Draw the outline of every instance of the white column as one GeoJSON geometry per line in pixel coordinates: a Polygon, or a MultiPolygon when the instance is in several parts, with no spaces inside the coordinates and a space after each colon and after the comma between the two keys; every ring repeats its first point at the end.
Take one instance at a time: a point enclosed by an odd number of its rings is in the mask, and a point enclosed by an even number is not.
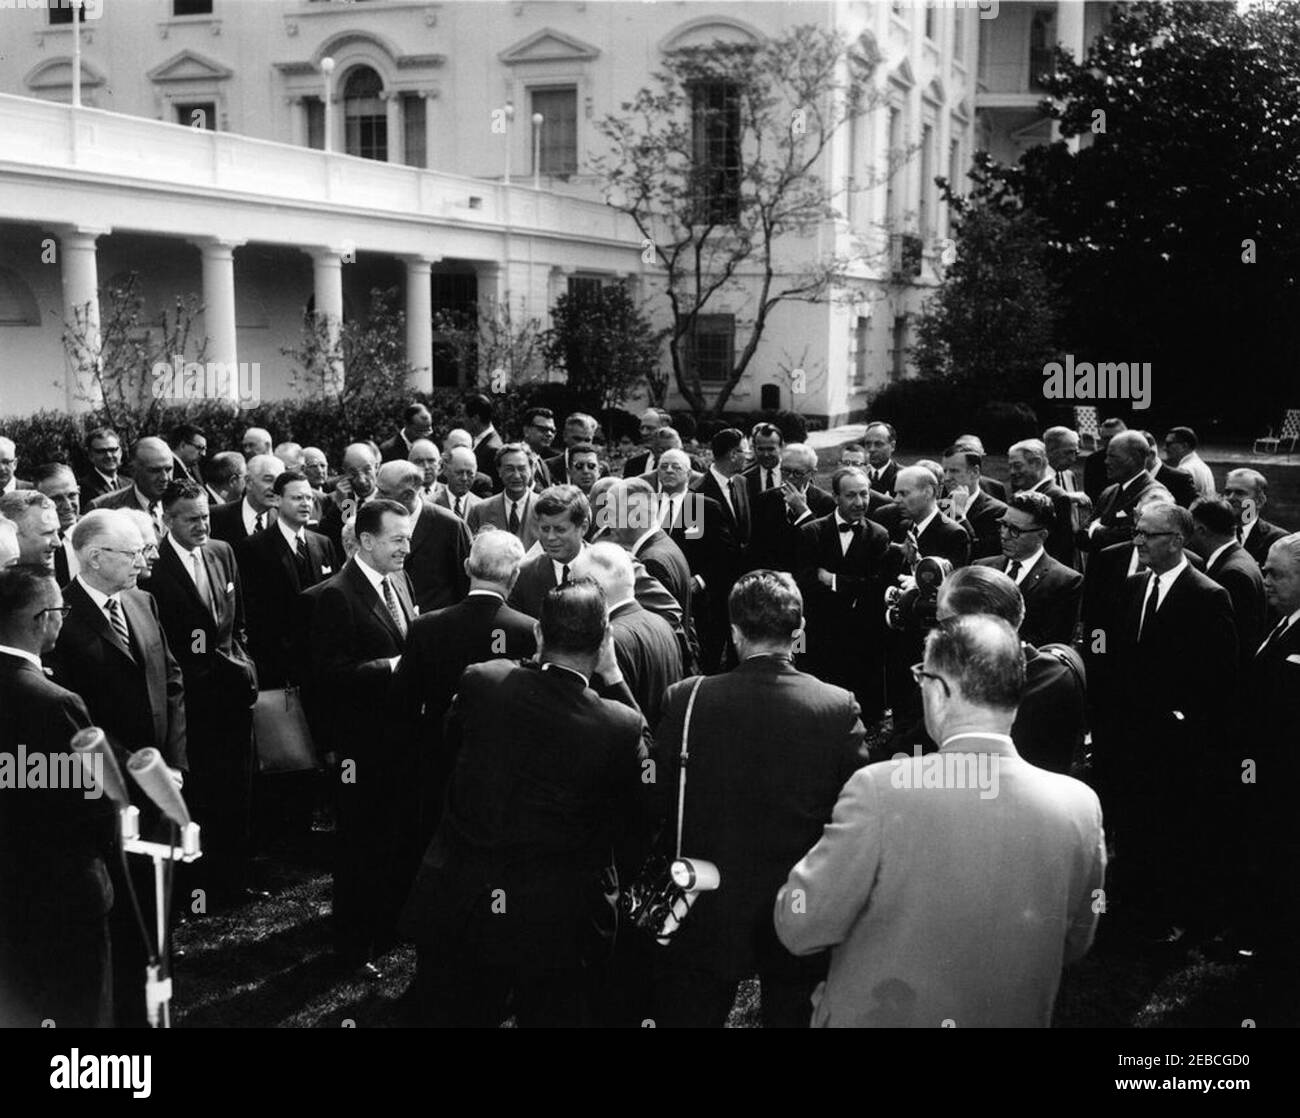
{"type": "Polygon", "coordinates": [[[431,392],[433,386],[431,360],[433,337],[431,310],[431,265],[441,258],[424,255],[402,257],[406,265],[405,312],[407,360],[413,367],[411,387],[417,391],[431,392]]]}
{"type": "MultiPolygon", "coordinates": [[[[343,249],[338,247],[312,249],[315,307],[316,320],[325,325],[325,341],[331,351],[337,346],[343,317],[342,270],[343,249]]],[[[330,369],[326,387],[327,394],[337,394],[343,390],[345,372],[341,356],[336,356],[330,363],[330,369]]]]}
{"type": "MultiPolygon", "coordinates": [[[[1076,62],[1082,62],[1085,51],[1085,0],[1058,0],[1055,23],[1057,45],[1071,54],[1076,62]]],[[[1076,135],[1068,140],[1068,147],[1073,152],[1078,152],[1080,144],[1080,137],[1076,135]]],[[[1052,141],[1060,139],[1059,123],[1052,121],[1052,141]]]]}
{"type": "Polygon", "coordinates": [[[68,326],[78,333],[77,365],[65,384],[66,410],[76,413],[94,410],[102,404],[102,389],[95,375],[100,359],[100,312],[97,265],[96,240],[110,229],[72,226],[58,229],[64,311],[68,326]]]}
{"type": "Polygon", "coordinates": [[[386,90],[382,95],[384,100],[386,115],[388,162],[396,164],[404,163],[404,136],[400,97],[395,93],[386,90]]]}
{"type": "Polygon", "coordinates": [[[245,242],[213,237],[194,241],[202,255],[202,272],[205,330],[207,337],[207,360],[228,365],[232,373],[224,379],[228,396],[232,400],[238,399],[239,379],[235,371],[238,362],[233,250],[245,242]]]}

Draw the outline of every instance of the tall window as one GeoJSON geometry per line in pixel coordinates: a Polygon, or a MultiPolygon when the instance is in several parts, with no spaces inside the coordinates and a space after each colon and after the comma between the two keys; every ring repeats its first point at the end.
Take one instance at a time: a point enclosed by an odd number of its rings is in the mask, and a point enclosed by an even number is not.
{"type": "Polygon", "coordinates": [[[577,90],[573,88],[557,89],[537,89],[531,91],[532,112],[540,114],[544,117],[539,136],[539,170],[542,175],[567,176],[577,171],[577,90]]]}
{"type": "Polygon", "coordinates": [[[586,276],[569,276],[567,282],[567,292],[571,301],[589,301],[600,297],[602,282],[599,278],[586,276]]]}
{"type": "Polygon", "coordinates": [[[1034,90],[1042,89],[1041,76],[1053,74],[1055,70],[1055,57],[1053,49],[1053,13],[1048,11],[1037,11],[1033,18],[1030,30],[1029,87],[1034,90]]]}
{"type": "Polygon", "coordinates": [[[382,83],[377,73],[368,67],[356,67],[348,76],[344,88],[345,148],[347,154],[387,162],[388,154],[387,119],[385,103],[381,97],[382,83]]]}
{"type": "Polygon", "coordinates": [[[730,377],[734,363],[735,316],[731,314],[701,314],[696,317],[692,330],[688,337],[687,356],[702,382],[724,382],[730,377]]]}
{"type": "Polygon", "coordinates": [[[173,16],[181,16],[211,14],[213,10],[213,0],[173,0],[173,16]]]}
{"type": "Polygon", "coordinates": [[[906,314],[900,314],[895,316],[892,329],[891,372],[892,380],[901,380],[906,376],[907,333],[908,320],[906,314]]]}
{"type": "Polygon", "coordinates": [[[896,180],[905,173],[905,165],[902,160],[901,144],[902,134],[902,112],[898,106],[891,106],[889,110],[888,125],[888,157],[886,189],[886,221],[892,227],[896,227],[898,222],[898,201],[899,193],[896,180]]]}
{"type": "Polygon", "coordinates": [[[177,123],[187,126],[216,131],[216,106],[214,102],[206,102],[178,103],[174,105],[177,123]]]}
{"type": "Polygon", "coordinates": [[[865,316],[857,316],[854,330],[853,381],[854,385],[865,385],[867,378],[869,335],[870,318],[865,316]]]}
{"type": "Polygon", "coordinates": [[[926,0],[924,18],[924,33],[926,38],[932,41],[936,41],[937,37],[937,14],[933,0],[926,0]]]}
{"type": "Polygon", "coordinates": [[[920,160],[920,186],[918,212],[920,236],[927,241],[932,233],[933,208],[931,202],[934,189],[933,179],[934,173],[934,147],[935,131],[933,125],[926,123],[922,129],[920,160]]]}
{"type": "Polygon", "coordinates": [[[303,97],[303,108],[306,120],[307,147],[319,150],[324,150],[324,104],[321,98],[315,96],[303,97]]]}
{"type": "Polygon", "coordinates": [[[954,61],[964,64],[965,33],[965,12],[963,6],[959,3],[953,8],[953,41],[952,52],[954,61]]]}
{"type": "Polygon", "coordinates": [[[740,146],[740,112],[737,87],[731,83],[719,81],[697,82],[692,88],[692,140],[695,178],[696,218],[697,223],[731,222],[737,218],[739,211],[741,175],[740,146]]]}
{"type": "Polygon", "coordinates": [[[427,167],[426,134],[426,100],[417,94],[405,94],[401,100],[402,112],[404,161],[406,165],[421,168],[427,167]]]}

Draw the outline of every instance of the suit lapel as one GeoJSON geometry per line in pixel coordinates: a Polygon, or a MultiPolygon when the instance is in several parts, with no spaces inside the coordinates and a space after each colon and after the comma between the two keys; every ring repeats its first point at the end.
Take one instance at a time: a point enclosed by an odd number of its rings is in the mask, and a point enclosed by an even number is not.
{"type": "Polygon", "coordinates": [[[109,646],[120,655],[135,663],[135,657],[129,647],[123,644],[117,633],[112,627],[103,611],[75,581],[68,588],[66,595],[79,597],[88,626],[109,646]]]}

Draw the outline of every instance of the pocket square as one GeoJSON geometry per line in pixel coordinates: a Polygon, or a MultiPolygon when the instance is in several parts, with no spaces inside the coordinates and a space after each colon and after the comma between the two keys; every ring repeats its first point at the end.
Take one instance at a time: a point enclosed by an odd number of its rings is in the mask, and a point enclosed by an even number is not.
{"type": "Polygon", "coordinates": [[[226,593],[231,595],[234,591],[234,585],[233,581],[227,583],[226,588],[226,593]]]}
{"type": "Polygon", "coordinates": [[[1300,653],[1295,654],[1288,655],[1286,662],[1298,665],[1300,665],[1300,653]]]}
{"type": "Polygon", "coordinates": [[[322,574],[328,574],[332,573],[332,567],[324,565],[322,565],[321,570],[322,574]]]}
{"type": "Polygon", "coordinates": [[[1128,513],[1122,510],[1120,510],[1115,513],[1115,519],[1124,519],[1128,518],[1128,513]]]}

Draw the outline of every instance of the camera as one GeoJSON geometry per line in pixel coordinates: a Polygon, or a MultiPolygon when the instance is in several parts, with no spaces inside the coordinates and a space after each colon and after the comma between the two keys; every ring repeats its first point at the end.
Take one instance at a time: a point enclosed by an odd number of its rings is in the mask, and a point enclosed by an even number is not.
{"type": "Polygon", "coordinates": [[[937,599],[939,587],[952,571],[951,561],[941,557],[922,557],[917,563],[913,575],[914,584],[908,587],[889,587],[885,593],[887,624],[894,630],[906,632],[925,632],[937,625],[937,599]]]}

